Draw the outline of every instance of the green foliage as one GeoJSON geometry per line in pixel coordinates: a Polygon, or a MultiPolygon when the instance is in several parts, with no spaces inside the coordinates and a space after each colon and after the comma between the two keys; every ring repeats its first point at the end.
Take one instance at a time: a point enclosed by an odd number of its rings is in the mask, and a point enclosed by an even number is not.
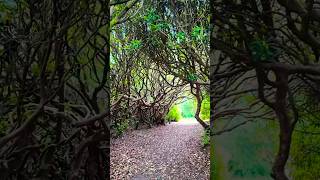
{"type": "Polygon", "coordinates": [[[294,169],[293,174],[293,179],[302,180],[306,180],[319,179],[320,177],[320,161],[319,152],[318,150],[320,147],[318,144],[319,140],[320,142],[320,137],[312,135],[304,135],[296,133],[294,136],[293,140],[294,142],[291,149],[291,156],[293,160],[291,166],[294,169]]]}
{"type": "Polygon", "coordinates": [[[258,39],[250,43],[249,48],[251,50],[254,62],[255,61],[268,61],[273,57],[273,53],[267,42],[263,40],[258,39]]]}
{"type": "Polygon", "coordinates": [[[149,11],[148,9],[147,15],[144,16],[144,19],[147,23],[152,24],[156,22],[160,17],[159,14],[158,16],[155,9],[150,9],[149,11]]]}
{"type": "Polygon", "coordinates": [[[196,27],[193,27],[191,34],[192,38],[196,39],[197,40],[201,40],[205,38],[204,30],[203,27],[198,26],[194,26],[196,27]]]}
{"type": "Polygon", "coordinates": [[[162,23],[157,24],[158,26],[159,31],[160,30],[169,29],[170,28],[170,24],[165,22],[160,22],[162,23]]]}
{"type": "Polygon", "coordinates": [[[301,119],[308,119],[308,122],[301,122],[296,125],[296,129],[299,129],[300,131],[295,131],[293,134],[291,150],[290,154],[292,160],[290,166],[290,168],[294,169],[293,174],[293,179],[302,180],[320,179],[320,158],[319,154],[320,146],[319,144],[320,140],[320,127],[318,121],[320,114],[314,115],[307,113],[301,113],[301,119]],[[302,131],[311,133],[302,133],[301,131],[302,131]]]}
{"type": "Polygon", "coordinates": [[[210,98],[209,96],[205,96],[205,97],[202,102],[200,113],[200,118],[204,120],[206,120],[210,119],[210,98]]]}
{"type": "Polygon", "coordinates": [[[150,24],[150,30],[152,31],[156,31],[160,29],[157,25],[158,24],[150,24]]]}
{"type": "Polygon", "coordinates": [[[197,81],[198,77],[196,74],[192,73],[191,73],[187,75],[187,80],[192,82],[197,81]]]}
{"type": "Polygon", "coordinates": [[[292,172],[292,179],[296,180],[307,180],[320,179],[320,158],[319,154],[320,150],[320,124],[319,120],[320,118],[319,105],[315,100],[314,96],[309,96],[311,95],[307,92],[304,91],[294,96],[296,106],[299,111],[299,120],[295,127],[292,137],[292,142],[290,152],[290,157],[289,168],[292,172]]]}
{"type": "Polygon", "coordinates": [[[183,43],[186,39],[186,34],[185,33],[181,31],[182,32],[178,32],[177,35],[177,42],[179,43],[183,43]]]}
{"type": "Polygon", "coordinates": [[[127,130],[129,126],[129,122],[128,120],[124,120],[120,122],[121,123],[116,124],[115,128],[116,134],[116,136],[118,136],[122,135],[125,131],[126,130],[127,130]]]}
{"type": "Polygon", "coordinates": [[[150,24],[150,30],[153,31],[157,31],[167,29],[169,28],[169,24],[168,23],[160,22],[162,23],[154,24],[150,24]]]}
{"type": "Polygon", "coordinates": [[[178,106],[179,105],[175,105],[171,107],[167,115],[165,116],[165,120],[168,121],[173,121],[177,122],[182,119],[181,112],[178,106]]]}
{"type": "Polygon", "coordinates": [[[0,22],[9,21],[11,21],[14,16],[15,12],[16,5],[14,1],[0,1],[0,22]]]}
{"type": "Polygon", "coordinates": [[[174,42],[170,40],[170,41],[167,42],[167,45],[169,49],[175,49],[176,46],[174,42]]]}
{"type": "Polygon", "coordinates": [[[210,130],[207,130],[203,131],[203,133],[201,137],[201,143],[203,147],[205,147],[209,145],[210,143],[210,130]]]}
{"type": "Polygon", "coordinates": [[[153,31],[157,31],[162,30],[169,29],[170,25],[169,23],[165,22],[160,20],[160,16],[157,14],[155,9],[152,9],[148,10],[146,15],[144,16],[144,20],[147,24],[150,30],[153,31]]]}
{"type": "Polygon", "coordinates": [[[129,49],[131,49],[135,50],[140,48],[142,44],[141,41],[142,40],[137,40],[135,39],[131,41],[129,47],[129,49]]]}
{"type": "MultiPolygon", "coordinates": [[[[113,7],[112,19],[110,19],[110,26],[112,27],[116,24],[117,24],[119,19],[117,18],[120,17],[123,12],[126,11],[127,8],[131,6],[132,5],[128,5],[133,3],[131,2],[129,2],[129,4],[124,4],[126,3],[115,5],[117,6],[113,6],[114,8],[113,7]]],[[[85,8],[86,7],[88,2],[84,1],[83,4],[83,8],[85,8]]],[[[81,7],[81,4],[80,5],[81,7]]]]}

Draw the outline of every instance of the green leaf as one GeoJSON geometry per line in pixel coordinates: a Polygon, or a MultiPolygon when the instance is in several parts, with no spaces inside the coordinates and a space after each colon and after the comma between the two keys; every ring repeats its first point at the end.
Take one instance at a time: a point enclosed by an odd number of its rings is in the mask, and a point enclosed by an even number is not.
{"type": "Polygon", "coordinates": [[[198,26],[195,26],[192,30],[192,34],[191,32],[192,36],[192,37],[196,38],[200,36],[202,34],[203,30],[203,28],[198,26]]]}
{"type": "Polygon", "coordinates": [[[183,42],[185,41],[186,37],[185,38],[185,33],[183,32],[178,32],[177,35],[177,39],[178,43],[183,42]]]}
{"type": "Polygon", "coordinates": [[[150,29],[151,31],[155,31],[159,30],[159,26],[158,28],[157,24],[150,24],[150,29]]]}
{"type": "Polygon", "coordinates": [[[137,39],[133,40],[130,42],[130,49],[136,49],[140,48],[142,43],[141,44],[141,40],[135,40],[137,39]]]}
{"type": "Polygon", "coordinates": [[[157,15],[155,10],[153,9],[152,9],[148,11],[146,16],[144,16],[144,19],[146,22],[151,24],[157,21],[160,17],[161,16],[157,15]]]}
{"type": "Polygon", "coordinates": [[[272,59],[273,57],[273,53],[270,48],[267,42],[263,40],[259,40],[259,39],[254,41],[249,44],[249,48],[251,51],[253,58],[254,61],[268,61],[272,59]]]}
{"type": "Polygon", "coordinates": [[[192,74],[188,74],[187,79],[187,80],[192,81],[192,82],[197,81],[198,78],[196,74],[190,73],[192,74]]]}

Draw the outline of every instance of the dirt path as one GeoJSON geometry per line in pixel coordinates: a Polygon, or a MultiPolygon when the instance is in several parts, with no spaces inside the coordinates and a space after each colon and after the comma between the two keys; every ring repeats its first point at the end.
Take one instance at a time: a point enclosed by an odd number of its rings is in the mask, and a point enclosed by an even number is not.
{"type": "Polygon", "coordinates": [[[155,128],[135,131],[129,133],[120,138],[116,139],[111,142],[111,179],[114,180],[192,180],[205,180],[209,179],[209,151],[202,148],[200,143],[201,141],[202,127],[194,120],[185,120],[177,123],[172,123],[165,126],[160,126],[155,128]]]}

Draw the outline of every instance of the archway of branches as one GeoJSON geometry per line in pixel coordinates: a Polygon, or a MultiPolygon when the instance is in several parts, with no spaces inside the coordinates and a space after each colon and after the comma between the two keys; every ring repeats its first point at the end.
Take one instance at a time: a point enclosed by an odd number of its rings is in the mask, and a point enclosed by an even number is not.
{"type": "MultiPolygon", "coordinates": [[[[146,125],[150,127],[154,125],[163,124],[167,121],[178,119],[182,115],[179,108],[181,103],[187,99],[192,99],[192,115],[205,129],[209,129],[209,123],[205,121],[209,119],[209,56],[208,51],[209,47],[208,36],[208,4],[200,1],[196,1],[192,3],[183,2],[175,3],[161,2],[154,4],[146,1],[138,4],[128,12],[128,16],[125,22],[120,24],[115,25],[111,32],[111,86],[112,96],[111,103],[112,125],[115,132],[120,128],[121,132],[123,126],[133,126],[137,129],[141,125],[146,125]],[[188,24],[182,26],[182,22],[188,24]]],[[[121,5],[116,8],[112,9],[115,14],[121,10],[121,5]]]]}

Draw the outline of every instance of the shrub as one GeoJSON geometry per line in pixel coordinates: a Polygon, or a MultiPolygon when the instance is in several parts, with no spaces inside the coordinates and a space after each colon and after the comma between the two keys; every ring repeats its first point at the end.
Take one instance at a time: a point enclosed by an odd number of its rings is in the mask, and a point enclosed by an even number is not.
{"type": "Polygon", "coordinates": [[[128,120],[123,120],[125,121],[121,121],[121,123],[120,123],[115,126],[116,136],[119,136],[123,134],[125,130],[127,130],[129,126],[129,124],[128,120]]]}
{"type": "Polygon", "coordinates": [[[210,119],[210,100],[209,96],[207,96],[203,99],[200,112],[200,117],[201,119],[206,120],[210,119]]]}
{"type": "Polygon", "coordinates": [[[201,137],[201,143],[203,147],[205,147],[209,145],[210,143],[210,130],[207,130],[203,131],[203,133],[201,137]]]}
{"type": "Polygon", "coordinates": [[[175,105],[171,107],[168,113],[165,118],[166,121],[173,121],[177,122],[181,119],[182,119],[181,113],[179,108],[178,105],[175,105]]]}

